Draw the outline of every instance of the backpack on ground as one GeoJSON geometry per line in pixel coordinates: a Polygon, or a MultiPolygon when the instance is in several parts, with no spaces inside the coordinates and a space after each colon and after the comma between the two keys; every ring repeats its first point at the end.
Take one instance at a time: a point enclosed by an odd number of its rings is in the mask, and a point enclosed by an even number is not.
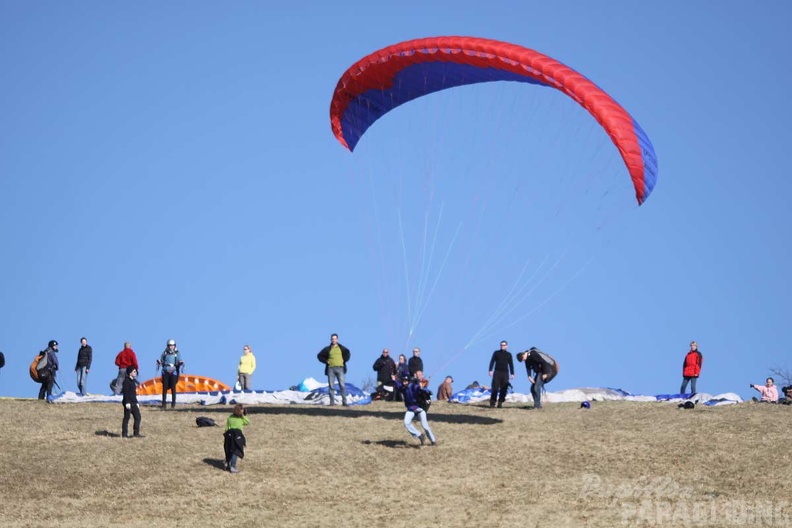
{"type": "Polygon", "coordinates": [[[50,375],[50,368],[46,351],[41,351],[36,356],[30,366],[29,372],[32,380],[39,383],[42,383],[48,379],[50,375]]]}
{"type": "Polygon", "coordinates": [[[196,423],[198,427],[212,427],[217,425],[215,421],[213,419],[206,417],[201,416],[203,417],[197,417],[196,419],[196,423]]]}

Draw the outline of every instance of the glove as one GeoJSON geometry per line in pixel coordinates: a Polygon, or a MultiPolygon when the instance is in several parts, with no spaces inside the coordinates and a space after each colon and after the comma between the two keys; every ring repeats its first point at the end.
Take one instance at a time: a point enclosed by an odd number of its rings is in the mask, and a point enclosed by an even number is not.
{"type": "Polygon", "coordinates": [[[131,405],[132,404],[128,403],[124,405],[126,410],[131,410],[131,405]]]}

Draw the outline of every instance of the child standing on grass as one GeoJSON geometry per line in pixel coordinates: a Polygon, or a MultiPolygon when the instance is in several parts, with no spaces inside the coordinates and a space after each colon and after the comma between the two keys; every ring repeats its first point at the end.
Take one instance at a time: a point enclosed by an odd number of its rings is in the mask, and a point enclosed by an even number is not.
{"type": "Polygon", "coordinates": [[[237,462],[239,458],[244,458],[244,449],[246,445],[246,440],[242,430],[244,426],[249,425],[250,421],[247,417],[247,411],[241,403],[235,405],[232,415],[228,416],[224,438],[225,463],[224,467],[232,473],[238,473],[237,462]]]}

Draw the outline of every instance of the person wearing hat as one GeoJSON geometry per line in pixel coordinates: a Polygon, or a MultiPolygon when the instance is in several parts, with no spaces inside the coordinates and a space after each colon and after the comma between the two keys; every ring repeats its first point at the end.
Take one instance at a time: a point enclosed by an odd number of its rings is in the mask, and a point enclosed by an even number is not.
{"type": "Polygon", "coordinates": [[[137,388],[136,378],[138,373],[137,368],[133,366],[128,366],[125,371],[126,375],[122,385],[122,404],[124,408],[124,414],[122,422],[122,438],[130,438],[128,431],[128,427],[130,416],[134,417],[133,432],[133,436],[140,438],[144,437],[140,432],[141,416],[136,394],[137,388]]]}
{"type": "Polygon", "coordinates": [[[497,399],[497,407],[500,408],[505,400],[510,380],[514,380],[514,366],[512,354],[507,350],[508,344],[506,341],[500,341],[500,349],[493,352],[489,366],[489,374],[492,378],[491,390],[490,407],[495,407],[497,399]]]}
{"type": "Polygon", "coordinates": [[[171,392],[171,408],[175,408],[176,398],[176,387],[178,383],[180,371],[183,366],[183,362],[181,358],[180,353],[176,346],[176,342],[172,339],[167,342],[166,347],[161,356],[157,361],[157,367],[162,369],[162,409],[166,409],[166,396],[169,389],[171,392]]]}
{"type": "Polygon", "coordinates": [[[450,376],[446,376],[445,380],[439,385],[437,392],[437,401],[445,401],[449,400],[452,396],[453,392],[452,388],[453,378],[450,376]]]}
{"type": "Polygon", "coordinates": [[[59,367],[59,363],[57,355],[58,349],[58,342],[55,340],[50,340],[47,348],[44,352],[47,358],[46,376],[42,378],[42,383],[39,391],[38,400],[47,400],[47,403],[52,403],[51,399],[53,386],[55,385],[56,372],[59,367]]]}
{"type": "Polygon", "coordinates": [[[432,446],[436,446],[437,441],[429,425],[427,417],[427,411],[431,397],[431,392],[425,389],[422,385],[423,376],[421,371],[417,371],[415,377],[403,376],[401,379],[404,397],[404,402],[407,409],[405,413],[403,422],[409,433],[420,441],[421,445],[424,445],[428,436],[432,446]],[[411,423],[416,415],[419,417],[424,433],[420,433],[411,423]]]}

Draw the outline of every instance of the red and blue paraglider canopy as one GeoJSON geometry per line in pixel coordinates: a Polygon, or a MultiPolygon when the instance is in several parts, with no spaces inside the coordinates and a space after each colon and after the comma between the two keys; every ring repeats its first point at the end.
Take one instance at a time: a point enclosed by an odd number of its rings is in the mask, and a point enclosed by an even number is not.
{"type": "Polygon", "coordinates": [[[564,93],[579,103],[600,123],[620,152],[633,182],[638,203],[642,204],[652,192],[657,178],[657,158],[651,141],[636,121],[609,95],[584,76],[554,59],[533,50],[509,43],[473,37],[435,37],[408,41],[381,49],[361,59],[346,71],[338,81],[331,104],[330,113],[332,130],[340,143],[352,151],[368,128],[378,119],[391,110],[413,99],[452,87],[497,81],[513,81],[552,87],[564,93]]]}

